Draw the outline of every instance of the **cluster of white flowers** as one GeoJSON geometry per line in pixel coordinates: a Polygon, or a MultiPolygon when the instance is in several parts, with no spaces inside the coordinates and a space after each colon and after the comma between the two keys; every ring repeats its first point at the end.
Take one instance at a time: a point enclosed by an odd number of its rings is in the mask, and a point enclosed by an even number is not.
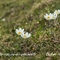
{"type": "Polygon", "coordinates": [[[58,15],[59,13],[60,15],[60,10],[55,10],[54,13],[46,14],[44,16],[45,19],[48,20],[56,19],[58,15]]]}
{"type": "MultiPolygon", "coordinates": [[[[55,10],[54,13],[46,14],[44,16],[45,19],[48,20],[55,20],[57,17],[59,13],[60,15],[60,10],[55,10]]],[[[16,34],[21,36],[22,38],[26,38],[25,39],[30,37],[31,35],[31,33],[25,32],[24,29],[20,28],[18,29],[16,29],[16,34]]],[[[4,19],[3,20],[4,22],[4,19]]]]}
{"type": "Polygon", "coordinates": [[[22,38],[26,38],[25,39],[30,37],[31,35],[31,33],[25,32],[24,29],[20,28],[18,29],[16,29],[16,34],[20,35],[22,38]]]}

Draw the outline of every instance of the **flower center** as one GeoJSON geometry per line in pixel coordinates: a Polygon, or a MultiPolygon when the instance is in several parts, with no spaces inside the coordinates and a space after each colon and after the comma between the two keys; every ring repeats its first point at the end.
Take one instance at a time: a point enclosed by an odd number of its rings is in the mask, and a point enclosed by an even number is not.
{"type": "Polygon", "coordinates": [[[26,35],[24,35],[24,38],[26,38],[26,35]]]}
{"type": "Polygon", "coordinates": [[[50,16],[47,17],[50,18],[50,16]]]}
{"type": "Polygon", "coordinates": [[[58,14],[58,12],[55,13],[58,14]]]}
{"type": "Polygon", "coordinates": [[[22,32],[18,32],[19,36],[21,33],[22,32]]]}

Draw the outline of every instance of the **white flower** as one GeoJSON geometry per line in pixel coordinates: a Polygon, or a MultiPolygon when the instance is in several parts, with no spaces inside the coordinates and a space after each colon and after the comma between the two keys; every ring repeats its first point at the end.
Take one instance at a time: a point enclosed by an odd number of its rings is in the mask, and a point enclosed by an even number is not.
{"type": "Polygon", "coordinates": [[[21,36],[22,38],[26,38],[25,39],[30,37],[32,35],[30,33],[26,32],[27,33],[22,33],[21,36]]]}
{"type": "Polygon", "coordinates": [[[54,13],[55,14],[57,15],[60,14],[60,10],[55,10],[54,13]]]}
{"type": "Polygon", "coordinates": [[[21,35],[24,31],[24,29],[20,28],[18,29],[16,29],[16,33],[19,35],[21,35]]]}
{"type": "Polygon", "coordinates": [[[47,20],[51,20],[53,15],[51,13],[49,14],[44,15],[44,18],[47,20]]]}
{"type": "Polygon", "coordinates": [[[2,21],[5,21],[5,18],[3,18],[2,21]]]}
{"type": "Polygon", "coordinates": [[[53,15],[52,18],[52,19],[56,19],[57,18],[57,14],[51,14],[53,15]]]}
{"type": "Polygon", "coordinates": [[[60,15],[60,10],[58,10],[58,11],[60,15]]]}

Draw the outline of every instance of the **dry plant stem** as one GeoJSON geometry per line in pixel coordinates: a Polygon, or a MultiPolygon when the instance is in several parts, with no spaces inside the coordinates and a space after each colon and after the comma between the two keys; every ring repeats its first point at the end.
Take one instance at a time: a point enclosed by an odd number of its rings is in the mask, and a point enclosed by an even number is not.
{"type": "MultiPolygon", "coordinates": [[[[53,36],[54,42],[58,42],[57,41],[56,35],[53,28],[52,34],[53,32],[53,36]]],[[[57,19],[55,19],[54,22],[53,26],[54,25],[55,28],[57,25],[57,19]]]]}
{"type": "Polygon", "coordinates": [[[54,21],[54,26],[57,26],[58,23],[56,18],[54,21]]]}
{"type": "Polygon", "coordinates": [[[51,21],[48,21],[48,25],[50,29],[51,26],[51,21]]]}
{"type": "Polygon", "coordinates": [[[54,26],[53,26],[55,21],[48,21],[49,24],[49,28],[51,30],[51,35],[53,36],[53,41],[55,39],[55,33],[54,33],[54,29],[53,29],[54,26]],[[51,28],[51,29],[50,28],[51,28]]]}

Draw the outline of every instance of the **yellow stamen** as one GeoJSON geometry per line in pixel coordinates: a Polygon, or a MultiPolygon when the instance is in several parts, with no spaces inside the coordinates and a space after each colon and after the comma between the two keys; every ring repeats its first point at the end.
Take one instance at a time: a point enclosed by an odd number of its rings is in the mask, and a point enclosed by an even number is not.
{"type": "Polygon", "coordinates": [[[50,16],[47,17],[50,18],[50,16]]]}
{"type": "Polygon", "coordinates": [[[26,38],[26,35],[24,35],[24,38],[26,38]]]}
{"type": "Polygon", "coordinates": [[[19,36],[21,33],[22,32],[18,32],[19,36]]]}
{"type": "Polygon", "coordinates": [[[58,14],[58,12],[55,13],[58,14]]]}

